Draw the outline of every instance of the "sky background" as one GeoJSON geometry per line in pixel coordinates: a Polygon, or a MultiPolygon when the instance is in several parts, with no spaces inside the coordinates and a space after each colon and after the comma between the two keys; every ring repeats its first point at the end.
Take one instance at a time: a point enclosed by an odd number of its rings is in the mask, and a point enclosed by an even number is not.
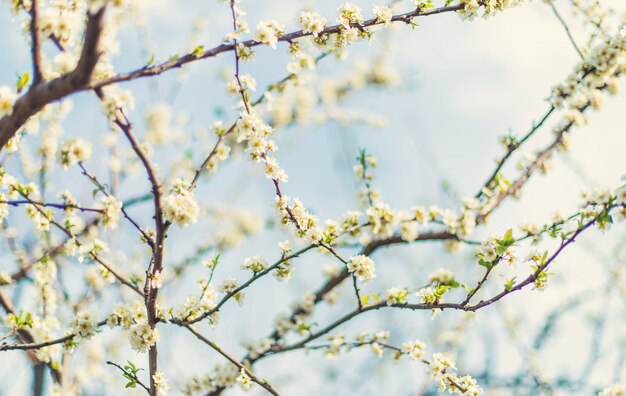
{"type": "MultiPolygon", "coordinates": [[[[379,159],[375,183],[385,201],[400,210],[418,204],[457,208],[460,202],[453,198],[473,195],[494,167],[494,160],[503,153],[497,139],[509,131],[522,135],[548,108],[546,101],[552,86],[565,78],[579,59],[550,8],[538,0],[487,19],[467,22],[452,14],[421,18],[415,31],[401,25],[370,43],[355,44],[345,62],[328,57],[319,64],[318,73],[324,78],[349,75],[351,65],[361,59],[369,62],[385,46],[386,62],[398,71],[401,83],[396,88],[368,89],[353,92],[339,107],[385,118],[384,128],[336,123],[300,125],[279,130],[275,136],[279,147],[277,156],[290,178],[283,192],[301,198],[321,219],[336,218],[358,206],[352,168],[358,149],[363,147],[379,159]],[[442,190],[442,183],[451,186],[452,195],[442,190]]],[[[502,375],[516,373],[523,358],[504,330],[501,309],[514,314],[524,328],[522,340],[531,340],[549,312],[584,291],[592,301],[563,321],[540,359],[541,371],[549,378],[564,373],[580,375],[590,343],[589,318],[613,312],[608,299],[587,291],[600,290],[607,282],[606,264],[624,237],[623,224],[605,235],[594,230],[565,252],[554,265],[554,285],[542,293],[526,290],[476,314],[465,335],[458,373],[482,374],[490,350],[494,355],[491,367],[502,375]]],[[[584,187],[621,185],[626,168],[624,118],[626,94],[610,97],[602,111],[591,113],[589,125],[572,132],[570,152],[556,156],[548,176],[533,176],[519,201],[506,201],[494,215],[491,224],[478,230],[474,240],[528,221],[547,223],[555,211],[574,213],[584,187]]],[[[413,394],[424,385],[425,367],[407,362],[393,364],[388,356],[379,361],[368,351],[357,351],[329,362],[316,353],[295,352],[261,362],[255,369],[286,394],[322,394],[345,395],[413,394]]],[[[207,48],[218,44],[231,25],[228,9],[216,2],[154,0],[136,18],[146,20],[143,28],[127,26],[121,32],[121,54],[115,58],[116,71],[140,68],[154,52],[157,61],[188,51],[193,24],[202,21],[200,40],[207,48]]],[[[236,115],[219,75],[233,66],[231,53],[164,74],[158,81],[143,80],[123,85],[135,91],[136,109],[131,115],[140,126],[144,109],[152,104],[168,100],[177,113],[189,119],[183,133],[196,134],[221,118],[226,123],[236,115]]],[[[267,335],[276,313],[285,312],[304,290],[314,290],[322,280],[321,267],[332,260],[313,252],[296,261],[295,277],[285,286],[269,276],[248,292],[244,308],[228,303],[215,330],[202,327],[202,331],[236,356],[242,356],[241,340],[267,335]]],[[[470,248],[451,256],[437,243],[383,249],[375,254],[378,278],[364,289],[369,293],[397,285],[417,287],[436,268],[444,267],[465,275],[464,282],[474,282],[480,274],[470,248]]],[[[204,180],[196,193],[201,204],[209,206],[225,203],[272,218],[273,188],[259,168],[241,156],[228,162],[216,176],[204,180]]],[[[368,314],[337,330],[353,335],[361,331],[391,330],[396,344],[415,337],[427,341],[454,327],[463,315],[448,311],[432,322],[428,312],[382,312],[368,314]]],[[[163,326],[161,363],[177,395],[184,378],[203,373],[222,359],[177,328],[163,326]]],[[[267,1],[243,1],[251,28],[260,20],[277,19],[289,31],[296,30],[296,14],[303,9],[314,9],[333,21],[339,1],[267,1]]],[[[13,85],[17,73],[30,69],[28,49],[5,3],[0,10],[0,85],[13,85]]],[[[260,255],[272,262],[278,254],[275,243],[291,236],[274,228],[223,255],[224,266],[215,274],[218,282],[230,275],[245,279],[239,268],[244,257],[260,255]]],[[[73,96],[74,109],[65,123],[67,136],[84,136],[98,142],[108,126],[93,95],[82,94],[73,96]]],[[[24,358],[17,352],[0,354],[0,395],[25,394],[31,377],[24,358]]],[[[260,88],[285,76],[286,49],[279,45],[279,50],[259,49],[255,62],[243,64],[243,72],[253,74],[260,88]]],[[[187,229],[173,228],[168,239],[167,260],[176,263],[190,254],[199,240],[215,229],[213,225],[202,222],[187,229]]],[[[75,169],[53,176],[54,190],[70,187],[77,197],[88,199],[91,191],[75,169]]],[[[612,383],[615,349],[590,376],[598,387],[612,383]]],[[[344,302],[332,308],[320,307],[317,320],[324,325],[348,310],[349,290],[343,287],[344,302]]],[[[146,179],[140,173],[120,186],[120,198],[128,198],[147,191],[146,179]]],[[[111,245],[125,251],[115,253],[118,267],[127,255],[128,233],[108,236],[111,245]]],[[[608,322],[603,347],[615,346],[624,336],[614,322],[608,322]]],[[[162,170],[181,149],[172,144],[154,154],[162,170]]],[[[572,18],[565,1],[555,1],[579,41],[584,41],[583,32],[572,18]]],[[[529,151],[545,144],[551,136],[549,129],[557,119],[553,118],[531,143],[529,151]]],[[[163,294],[172,302],[181,302],[189,286],[176,286],[163,294]]],[[[104,157],[97,153],[88,165],[97,173],[104,174],[104,157]]],[[[193,159],[198,162],[212,141],[196,141],[193,159]]],[[[104,338],[119,341],[121,350],[127,349],[127,341],[118,329],[104,338]]],[[[123,352],[111,356],[141,363],[145,357],[123,352]]],[[[180,284],[190,285],[203,269],[195,267],[180,284]]],[[[132,210],[148,222],[150,204],[132,210]]],[[[602,1],[626,12],[626,5],[620,0],[602,1]]],[[[355,0],[369,16],[372,3],[355,0]]],[[[409,10],[412,3],[403,0],[398,9],[409,10]]],[[[101,394],[104,389],[95,384],[92,394],[101,394]]],[[[495,281],[487,290],[495,291],[501,284],[495,281]]],[[[529,270],[519,266],[520,277],[529,270]]]]}

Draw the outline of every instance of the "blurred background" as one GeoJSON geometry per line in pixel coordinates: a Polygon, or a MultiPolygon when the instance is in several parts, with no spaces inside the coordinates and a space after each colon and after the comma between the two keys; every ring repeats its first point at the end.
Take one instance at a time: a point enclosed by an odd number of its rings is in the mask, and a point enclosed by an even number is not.
{"type": "MultiPolygon", "coordinates": [[[[508,133],[523,134],[546,112],[551,88],[571,72],[580,60],[549,5],[536,0],[488,18],[467,22],[452,13],[418,19],[414,30],[398,23],[372,40],[351,46],[344,61],[330,55],[319,61],[317,69],[303,76],[303,86],[284,93],[285,100],[296,108],[296,118],[276,129],[277,157],[290,177],[282,192],[299,198],[321,219],[339,219],[347,210],[360,209],[353,170],[360,147],[378,158],[373,185],[394,209],[407,209],[414,205],[460,208],[462,198],[476,194],[504,151],[498,140],[508,133]],[[317,99],[330,88],[344,84],[350,88],[336,102],[317,99]],[[364,81],[362,76],[376,69],[394,83],[381,86],[364,81]]],[[[565,251],[554,264],[552,282],[544,292],[524,290],[470,316],[450,310],[432,320],[429,312],[382,310],[365,314],[338,329],[350,338],[362,331],[391,330],[391,345],[418,338],[428,344],[427,352],[456,351],[459,374],[472,374],[489,395],[592,394],[611,383],[625,381],[624,280],[618,272],[625,264],[624,226],[618,225],[607,232],[591,230],[565,251]]],[[[249,276],[240,269],[243,258],[259,254],[270,263],[280,257],[277,242],[294,237],[275,226],[274,189],[258,165],[236,153],[213,174],[202,178],[196,194],[207,216],[188,228],[171,227],[167,242],[166,268],[192,261],[182,276],[163,289],[164,304],[178,307],[196,286],[195,279],[208,272],[199,262],[222,252],[214,282],[233,276],[241,282],[249,276]],[[239,217],[256,224],[244,241],[231,241],[226,237],[239,217]]],[[[519,200],[507,200],[493,215],[488,225],[478,228],[472,240],[480,240],[526,222],[549,223],[555,212],[575,213],[583,188],[621,186],[626,168],[625,94],[610,97],[601,111],[591,113],[589,125],[573,130],[570,151],[555,156],[549,174],[532,176],[519,200]]],[[[154,144],[153,157],[165,177],[174,169],[200,163],[215,141],[209,130],[215,120],[230,125],[238,113],[224,85],[232,79],[234,61],[231,52],[155,77],[122,85],[135,95],[135,109],[128,114],[140,137],[147,138],[146,113],[165,104],[171,113],[171,132],[164,144],[154,144]]],[[[396,363],[388,353],[381,359],[365,348],[328,360],[321,351],[292,352],[262,360],[254,369],[286,395],[398,395],[437,394],[424,365],[406,360],[396,363]]],[[[158,62],[203,44],[207,49],[218,44],[231,27],[229,8],[217,2],[153,0],[140,5],[119,32],[120,51],[114,59],[115,71],[133,70],[147,63],[152,54],[158,62]]],[[[274,318],[323,282],[323,267],[333,259],[313,251],[296,260],[294,276],[285,285],[269,275],[246,292],[245,304],[226,303],[216,328],[200,325],[201,332],[235,356],[244,356],[243,341],[264,338],[272,331],[274,318]]],[[[108,167],[113,152],[122,169],[116,184],[118,198],[126,200],[146,194],[150,188],[140,166],[132,160],[123,137],[110,146],[109,125],[94,94],[72,95],[72,109],[63,123],[64,138],[78,136],[94,141],[94,155],[86,165],[91,172],[113,184],[108,167]]],[[[393,286],[420,287],[434,269],[451,269],[463,283],[474,284],[482,274],[470,246],[451,255],[440,243],[428,242],[377,250],[377,278],[363,287],[365,293],[382,292],[393,286]]],[[[86,378],[85,395],[120,395],[125,381],[105,360],[127,361],[147,368],[147,356],[133,353],[121,329],[105,330],[103,335],[85,342],[86,350],[72,361],[76,375],[86,378]]],[[[177,395],[191,376],[202,375],[224,360],[181,328],[162,325],[159,362],[177,395]]],[[[333,22],[341,1],[242,1],[252,31],[259,21],[274,19],[285,25],[285,31],[297,30],[296,16],[303,9],[315,10],[333,22]]],[[[30,68],[29,47],[5,1],[0,8],[0,85],[13,86],[17,75],[30,68]]],[[[99,236],[111,245],[110,260],[127,273],[140,273],[148,261],[134,229],[122,220],[120,229],[99,236]]],[[[284,44],[277,49],[259,48],[254,62],[242,63],[242,71],[257,79],[257,93],[285,76],[289,55],[284,44]]],[[[25,355],[18,351],[0,353],[0,395],[20,395],[29,393],[32,373],[25,355]]],[[[67,188],[84,205],[93,201],[91,184],[75,167],[65,172],[59,167],[49,174],[48,197],[67,188]]],[[[323,327],[352,308],[351,284],[345,283],[336,305],[320,304],[313,321],[323,327]]],[[[72,296],[84,293],[84,266],[69,259],[62,263],[64,281],[72,296]]],[[[504,171],[513,178],[516,160],[542,147],[551,139],[555,116],[504,171]]],[[[566,0],[556,0],[555,4],[580,43],[585,43],[588,35],[566,0]]],[[[89,305],[100,318],[117,300],[132,301],[133,297],[110,286],[102,295],[103,302],[89,305]]],[[[31,224],[13,210],[9,221],[26,247],[36,245],[31,224]]],[[[32,306],[29,284],[7,288],[17,306],[32,306]]],[[[151,202],[134,205],[130,213],[144,224],[151,224],[151,202]]],[[[3,241],[0,245],[0,269],[13,271],[15,263],[3,241]]],[[[505,276],[496,273],[481,297],[499,291],[505,276]]],[[[620,0],[603,0],[601,4],[626,13],[626,4],[620,0]]],[[[26,136],[23,144],[35,154],[38,136],[26,136]]],[[[24,172],[15,156],[5,166],[17,174],[24,172]]],[[[397,11],[411,10],[412,1],[396,2],[397,11]]],[[[522,264],[510,271],[525,277],[530,270],[522,264]]],[[[371,2],[355,1],[370,16],[371,2]]],[[[534,248],[523,244],[519,249],[521,258],[534,248]]],[[[358,250],[345,248],[344,258],[358,250]]],[[[263,394],[256,385],[249,393],[263,394]]],[[[229,394],[244,393],[236,386],[229,394]]]]}

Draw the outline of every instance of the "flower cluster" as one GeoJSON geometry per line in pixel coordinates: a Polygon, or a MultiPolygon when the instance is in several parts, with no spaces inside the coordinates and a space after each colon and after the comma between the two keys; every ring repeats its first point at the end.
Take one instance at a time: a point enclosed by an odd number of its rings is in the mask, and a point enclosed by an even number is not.
{"type": "Polygon", "coordinates": [[[304,11],[300,13],[299,18],[300,25],[305,33],[311,33],[315,37],[317,37],[321,31],[322,32],[326,24],[326,19],[316,13],[304,11]]]}
{"type": "Polygon", "coordinates": [[[390,8],[386,6],[375,6],[373,9],[373,13],[376,18],[377,21],[382,23],[386,26],[388,26],[391,22],[392,16],[393,16],[391,8],[390,8]]]}
{"type": "Polygon", "coordinates": [[[89,312],[83,311],[75,315],[72,324],[72,329],[74,333],[82,338],[86,339],[91,337],[97,333],[98,325],[97,319],[89,312]]]}
{"type": "Polygon", "coordinates": [[[119,110],[125,108],[131,109],[134,108],[134,98],[129,90],[123,90],[115,86],[108,86],[104,88],[104,99],[101,100],[101,106],[104,112],[109,118],[110,120],[114,120],[117,118],[119,110]]]}
{"type": "Polygon", "coordinates": [[[289,206],[291,199],[289,196],[276,197],[276,205],[278,209],[280,217],[280,222],[282,226],[286,227],[290,224],[292,224],[297,234],[306,240],[311,243],[318,243],[323,236],[323,230],[318,226],[318,218],[308,212],[301,201],[295,197],[293,200],[293,205],[289,206]]]}
{"type": "Polygon", "coordinates": [[[92,152],[92,144],[85,140],[80,138],[72,138],[62,143],[62,144],[59,150],[59,162],[65,170],[66,169],[80,162],[88,160],[91,156],[92,152]]]}
{"type": "Polygon", "coordinates": [[[275,48],[279,37],[284,33],[284,28],[279,24],[275,21],[261,21],[257,26],[255,37],[256,40],[273,48],[275,48]]]}
{"type": "Polygon", "coordinates": [[[101,215],[102,223],[104,227],[113,229],[117,228],[121,213],[122,207],[122,203],[114,197],[110,195],[104,195],[100,200],[100,209],[102,210],[101,215]]]}
{"type": "Polygon", "coordinates": [[[153,375],[152,377],[155,385],[158,389],[158,391],[164,394],[168,393],[170,389],[170,385],[168,383],[164,373],[160,371],[156,371],[153,375]]]}
{"type": "Polygon", "coordinates": [[[344,28],[349,29],[351,28],[351,25],[361,25],[363,22],[363,16],[359,7],[352,3],[347,3],[338,9],[339,14],[338,21],[344,28]]]}
{"type": "Polygon", "coordinates": [[[387,303],[387,305],[391,305],[400,304],[406,303],[408,296],[409,291],[405,288],[393,287],[387,290],[385,299],[387,303]]]}
{"type": "Polygon", "coordinates": [[[423,351],[425,347],[424,343],[418,340],[413,341],[407,341],[402,344],[402,353],[406,354],[413,360],[421,360],[423,357],[423,351]]]}
{"type": "Polygon", "coordinates": [[[57,271],[58,269],[56,264],[53,260],[46,258],[34,265],[34,275],[33,279],[35,284],[36,290],[40,297],[39,301],[42,307],[42,311],[47,315],[53,315],[56,309],[57,303],[57,292],[55,289],[53,284],[57,277],[57,271]]]}
{"type": "Polygon", "coordinates": [[[370,258],[364,255],[358,255],[356,256],[350,257],[350,260],[347,266],[350,273],[353,273],[361,282],[366,283],[376,277],[375,272],[374,261],[370,258]]]}
{"type": "Polygon", "coordinates": [[[490,16],[499,11],[521,4],[524,0],[485,0],[481,1],[477,0],[459,0],[463,7],[464,8],[458,11],[459,15],[464,19],[472,20],[477,16],[479,16],[479,13],[482,9],[482,16],[486,17],[490,16]]]}
{"type": "Polygon", "coordinates": [[[252,381],[250,377],[243,368],[239,370],[241,371],[240,372],[236,379],[237,383],[245,390],[247,390],[251,387],[252,383],[252,381]]]}
{"type": "Polygon", "coordinates": [[[618,87],[616,74],[621,73],[626,66],[626,36],[619,34],[613,37],[608,37],[601,43],[593,47],[580,64],[563,82],[554,87],[549,100],[555,108],[565,110],[564,119],[554,128],[557,132],[569,125],[584,125],[587,121],[583,111],[590,105],[593,109],[599,109],[604,103],[603,89],[612,94],[617,94],[618,87]]]}
{"type": "Polygon", "coordinates": [[[255,274],[265,270],[267,267],[265,261],[258,256],[253,256],[255,257],[249,257],[244,259],[244,262],[242,266],[243,269],[252,271],[255,274]]]}
{"type": "Polygon", "coordinates": [[[186,385],[183,391],[184,395],[199,395],[209,393],[219,388],[230,386],[238,382],[248,384],[252,380],[249,378],[247,379],[242,376],[239,368],[231,363],[224,366],[216,366],[212,371],[201,377],[192,377],[191,379],[186,385]]]}
{"type": "MultiPolygon", "coordinates": [[[[198,282],[201,292],[199,297],[194,295],[187,298],[182,308],[177,311],[176,317],[182,320],[194,320],[202,316],[206,312],[211,310],[216,307],[217,293],[213,285],[209,283],[209,281],[206,277],[202,277],[198,282]]],[[[211,316],[211,323],[215,324],[217,320],[217,315],[211,316]]]]}
{"type": "Polygon", "coordinates": [[[150,326],[147,321],[143,320],[130,326],[129,331],[129,337],[131,348],[141,353],[147,352],[150,348],[158,342],[160,337],[158,329],[150,326]]]}
{"type": "Polygon", "coordinates": [[[166,220],[170,222],[184,227],[197,222],[200,209],[193,193],[188,188],[187,184],[183,181],[179,179],[174,184],[170,193],[164,196],[162,202],[163,214],[166,220]]]}

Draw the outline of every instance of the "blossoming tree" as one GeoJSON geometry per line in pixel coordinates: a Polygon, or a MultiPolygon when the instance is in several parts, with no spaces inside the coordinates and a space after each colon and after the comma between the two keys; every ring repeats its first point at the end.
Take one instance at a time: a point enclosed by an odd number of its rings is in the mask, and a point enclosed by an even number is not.
{"type": "MultiPolygon", "coordinates": [[[[467,197],[453,196],[449,207],[419,201],[408,207],[392,207],[376,187],[377,161],[370,147],[351,153],[359,203],[334,220],[316,210],[315,198],[301,195],[278,160],[291,144],[280,133],[308,124],[379,124],[372,114],[337,112],[337,105],[357,90],[364,96],[373,87],[393,89],[399,75],[385,61],[385,45],[418,31],[423,20],[458,14],[447,23],[466,23],[480,17],[497,18],[514,6],[527,7],[523,0],[430,0],[394,1],[368,9],[362,4],[343,3],[333,15],[305,8],[290,20],[264,20],[249,28],[246,2],[233,0],[202,5],[229,28],[221,42],[210,44],[195,27],[190,50],[163,61],[154,55],[124,72],[113,60],[125,43],[122,31],[129,26],[141,31],[142,4],[133,0],[8,0],[1,5],[13,12],[13,23],[19,26],[31,58],[13,85],[0,80],[0,250],[0,305],[3,311],[0,357],[3,372],[18,382],[19,365],[30,365],[32,394],[117,394],[128,393],[214,395],[232,391],[283,394],[286,388],[316,393],[297,368],[271,362],[299,351],[314,362],[307,370],[323,371],[318,355],[336,359],[348,354],[373,362],[358,375],[360,382],[376,381],[376,367],[395,364],[420,371],[401,387],[408,393],[445,392],[474,395],[504,390],[514,394],[583,394],[622,395],[623,367],[615,362],[616,378],[547,378],[536,362],[559,317],[590,299],[586,294],[545,316],[532,346],[525,347],[519,322],[501,307],[512,297],[527,298],[546,288],[567,263],[559,258],[594,229],[617,233],[626,214],[626,187],[618,185],[584,191],[578,206],[537,224],[528,223],[519,227],[489,228],[492,215],[521,194],[537,173],[548,173],[551,158],[567,150],[573,133],[617,91],[626,66],[626,17],[594,0],[561,1],[576,17],[563,16],[551,0],[540,6],[553,14],[579,59],[547,95],[547,111],[526,130],[499,137],[503,149],[495,165],[467,197]],[[135,124],[134,101],[144,102],[136,83],[159,80],[220,58],[231,65],[222,87],[232,97],[210,124],[202,123],[196,132],[172,105],[183,83],[177,82],[170,97],[140,107],[146,124],[135,124]],[[523,349],[524,362],[510,378],[478,366],[474,357],[465,353],[458,334],[496,326],[480,314],[497,311],[503,317],[513,345],[523,349]],[[381,252],[429,241],[444,247],[451,260],[466,263],[459,271],[435,263],[403,277],[399,271],[378,276],[387,266],[381,252]],[[255,201],[272,210],[271,216],[233,207],[233,202],[218,202],[225,181],[219,174],[247,164],[262,170],[267,190],[255,192],[255,201]],[[343,60],[364,40],[375,57],[351,68],[346,78],[328,78],[315,72],[319,65],[343,60]],[[82,109],[99,101],[101,113],[89,115],[108,130],[100,136],[66,127],[74,99],[82,109]],[[263,56],[285,57],[279,79],[261,89],[254,77],[265,70],[253,61],[263,56]],[[402,329],[415,317],[443,325],[431,335],[402,329]],[[269,325],[254,325],[231,347],[237,322],[247,314],[269,325]],[[376,329],[364,328],[363,317],[396,318],[376,329]],[[567,24],[571,18],[588,36],[576,39],[567,24]],[[278,289],[298,294],[290,305],[278,289]],[[541,138],[532,155],[519,154],[541,138]],[[246,304],[254,304],[254,313],[239,314],[246,304]],[[237,248],[247,257],[234,264],[237,248]]],[[[610,293],[624,283],[619,264],[606,269],[610,293]]],[[[591,373],[603,352],[596,347],[586,371],[591,373]]],[[[302,167],[316,168],[316,160],[301,159],[302,167]]],[[[594,247],[610,256],[610,242],[594,247]]],[[[322,195],[335,194],[328,186],[319,185],[322,195]]],[[[258,177],[252,172],[237,187],[258,177]]]]}

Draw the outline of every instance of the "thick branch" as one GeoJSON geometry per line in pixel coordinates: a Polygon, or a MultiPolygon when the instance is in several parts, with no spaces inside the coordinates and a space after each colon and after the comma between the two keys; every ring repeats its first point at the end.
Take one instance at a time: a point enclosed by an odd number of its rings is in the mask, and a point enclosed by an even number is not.
{"type": "Polygon", "coordinates": [[[26,94],[19,98],[14,105],[12,113],[0,118],[0,149],[4,147],[23,125],[27,120],[38,112],[45,106],[79,90],[83,89],[88,85],[101,54],[99,42],[104,26],[105,6],[94,14],[89,14],[85,32],[84,42],[80,59],[75,70],[49,82],[32,85],[26,94]]]}

